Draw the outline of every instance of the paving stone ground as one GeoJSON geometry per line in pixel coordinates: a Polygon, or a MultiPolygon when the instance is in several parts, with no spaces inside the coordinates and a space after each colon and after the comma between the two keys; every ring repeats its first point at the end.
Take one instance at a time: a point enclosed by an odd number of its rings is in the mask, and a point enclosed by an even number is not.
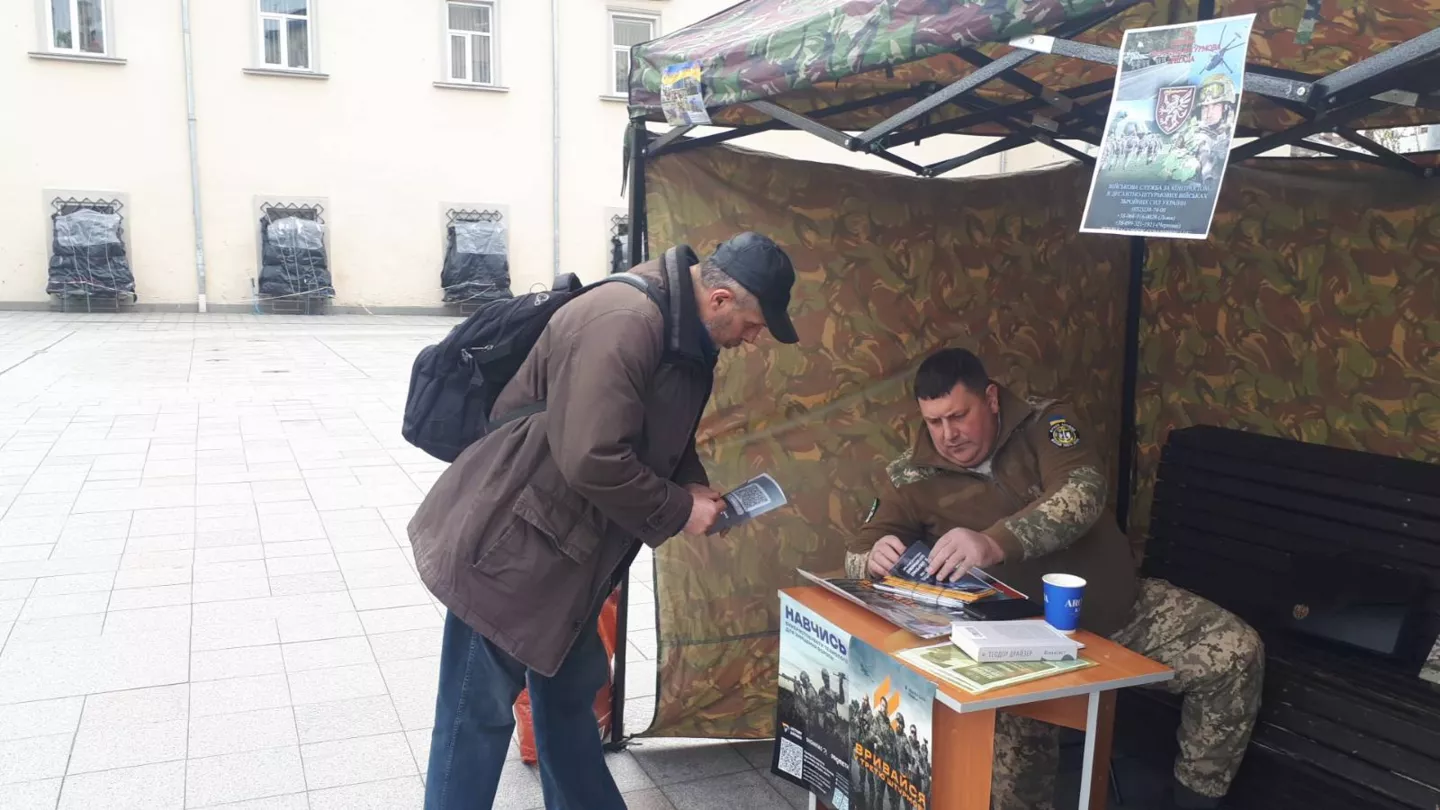
{"type": "MultiPolygon", "coordinates": [[[[399,418],[413,355],[456,323],[440,317],[286,316],[0,312],[0,809],[83,808],[298,810],[419,808],[429,741],[443,612],[417,580],[404,528],[415,506],[444,467],[402,440],[399,418]]],[[[804,808],[806,796],[768,774],[769,744],[687,740],[639,741],[609,761],[631,808],[804,808]]],[[[644,728],[654,708],[654,606],[647,556],[634,568],[627,728],[644,728]]],[[[496,808],[542,808],[538,775],[512,751],[496,808]]]]}

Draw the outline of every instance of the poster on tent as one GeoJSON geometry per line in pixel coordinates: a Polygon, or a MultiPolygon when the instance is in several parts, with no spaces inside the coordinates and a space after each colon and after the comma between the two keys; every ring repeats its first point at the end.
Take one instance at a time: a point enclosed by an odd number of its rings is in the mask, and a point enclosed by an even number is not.
{"type": "Polygon", "coordinates": [[[932,716],[936,687],[932,682],[856,637],[851,639],[849,660],[850,684],[855,696],[851,711],[852,745],[850,810],[922,810],[929,807],[932,769],[932,716]]]}
{"type": "Polygon", "coordinates": [[[852,641],[849,634],[782,592],[780,637],[776,743],[772,756],[772,771],[823,799],[836,809],[849,807],[850,781],[850,743],[848,681],[848,651],[852,641]]]}
{"type": "Polygon", "coordinates": [[[1120,64],[1080,230],[1089,233],[1200,239],[1207,237],[1228,161],[1244,84],[1244,74],[1254,14],[1207,21],[1125,31],[1120,51],[1120,64]]]}

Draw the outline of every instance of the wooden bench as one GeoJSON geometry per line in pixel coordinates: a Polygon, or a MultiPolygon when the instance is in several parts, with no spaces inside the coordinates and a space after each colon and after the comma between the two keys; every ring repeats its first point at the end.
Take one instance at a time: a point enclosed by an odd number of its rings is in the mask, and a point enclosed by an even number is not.
{"type": "MultiPolygon", "coordinates": [[[[1208,427],[1172,431],[1163,451],[1148,537],[1144,575],[1162,578],[1208,598],[1247,619],[1264,637],[1267,649],[1265,701],[1244,764],[1231,793],[1231,807],[1269,810],[1347,808],[1440,809],[1440,687],[1421,680],[1417,674],[1440,629],[1440,466],[1208,427]]],[[[1174,755],[1179,699],[1131,689],[1119,706],[1116,747],[1134,756],[1166,759],[1174,755]]]]}

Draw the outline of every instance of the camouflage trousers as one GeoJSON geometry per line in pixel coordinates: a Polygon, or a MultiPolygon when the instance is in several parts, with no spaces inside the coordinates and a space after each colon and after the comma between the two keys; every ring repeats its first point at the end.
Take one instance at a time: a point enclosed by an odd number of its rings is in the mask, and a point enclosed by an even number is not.
{"type": "MultiPolygon", "coordinates": [[[[1111,640],[1176,670],[1174,679],[1151,687],[1184,696],[1178,739],[1180,751],[1173,771],[1177,782],[1202,795],[1218,798],[1226,794],[1243,758],[1259,707],[1264,667],[1263,643],[1256,632],[1236,616],[1211,602],[1160,579],[1143,579],[1131,621],[1111,640]]],[[[1059,756],[1059,728],[1042,722],[1000,712],[996,722],[991,810],[1052,810],[1055,777],[1059,756]]]]}

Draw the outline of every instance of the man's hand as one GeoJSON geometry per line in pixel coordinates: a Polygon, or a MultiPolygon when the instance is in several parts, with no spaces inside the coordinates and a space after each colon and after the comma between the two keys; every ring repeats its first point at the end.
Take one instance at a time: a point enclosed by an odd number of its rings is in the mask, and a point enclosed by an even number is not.
{"type": "Polygon", "coordinates": [[[941,581],[957,581],[972,568],[994,565],[1004,560],[1004,552],[994,540],[979,532],[962,528],[955,528],[942,535],[931,549],[928,573],[941,581]]]}
{"type": "Polygon", "coordinates": [[[692,506],[689,518],[684,528],[685,532],[696,535],[702,535],[710,530],[725,507],[722,497],[712,489],[696,484],[686,486],[692,497],[692,506]]]}
{"type": "Polygon", "coordinates": [[[904,543],[897,537],[893,535],[887,535],[875,543],[868,557],[868,571],[873,576],[882,577],[888,574],[906,550],[904,543]]]}

